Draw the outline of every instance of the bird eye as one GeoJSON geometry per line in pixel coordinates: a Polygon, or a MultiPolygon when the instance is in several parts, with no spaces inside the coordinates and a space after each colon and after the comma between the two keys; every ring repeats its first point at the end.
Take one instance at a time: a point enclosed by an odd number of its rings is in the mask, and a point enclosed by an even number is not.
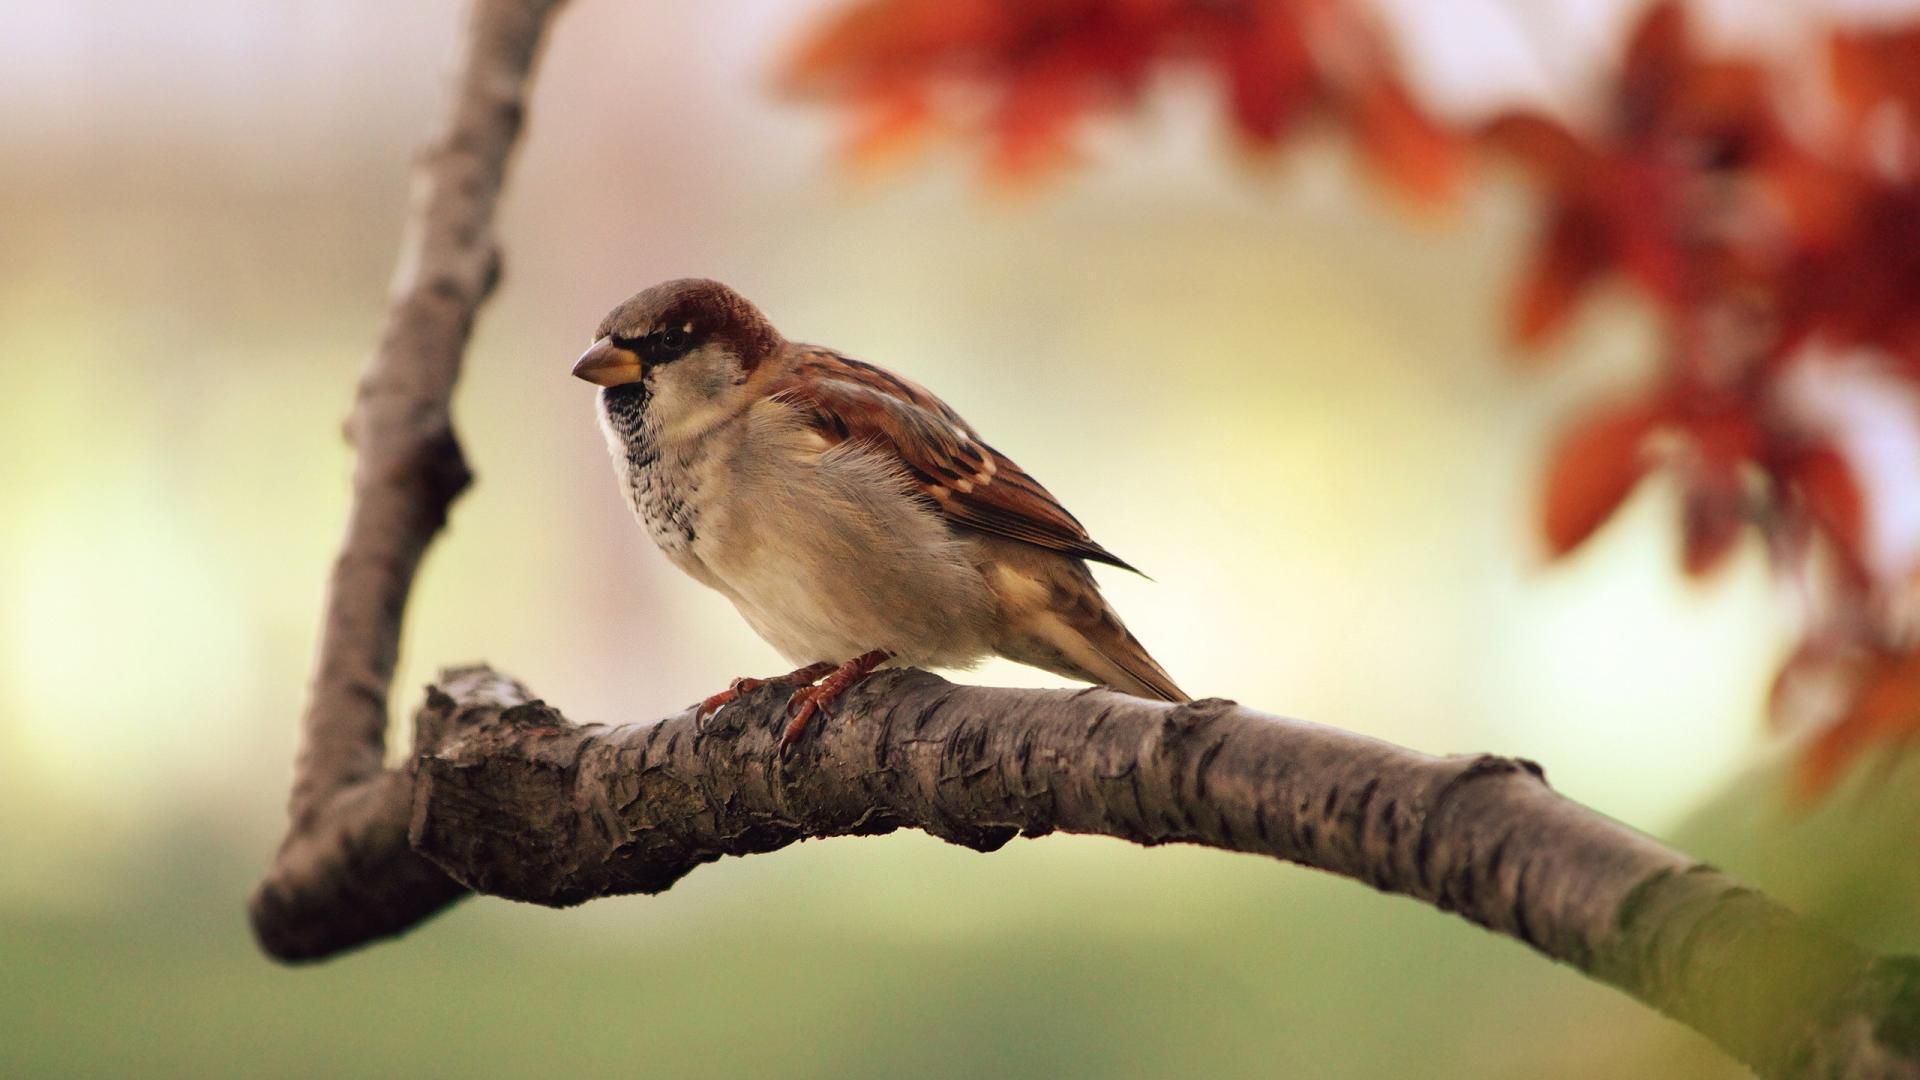
{"type": "Polygon", "coordinates": [[[681,329],[676,328],[663,331],[659,336],[659,344],[662,349],[669,352],[676,352],[686,345],[688,336],[686,332],[681,329]]]}

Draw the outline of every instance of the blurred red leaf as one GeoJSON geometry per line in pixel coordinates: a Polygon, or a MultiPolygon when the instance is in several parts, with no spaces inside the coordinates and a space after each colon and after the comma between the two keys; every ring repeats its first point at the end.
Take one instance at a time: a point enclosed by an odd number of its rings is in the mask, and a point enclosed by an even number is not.
{"type": "Polygon", "coordinates": [[[1072,161],[1075,156],[1068,134],[1084,105],[1072,71],[1064,65],[1028,70],[1011,80],[995,117],[995,135],[989,166],[992,176],[1003,182],[1023,182],[1072,161]]]}
{"type": "Polygon", "coordinates": [[[1612,262],[1613,243],[1606,223],[1587,206],[1564,206],[1554,215],[1528,269],[1523,272],[1515,298],[1511,329],[1516,343],[1532,349],[1543,344],[1563,329],[1577,304],[1612,262]]]}
{"type": "Polygon", "coordinates": [[[1694,390],[1684,398],[1689,415],[1683,420],[1691,451],[1679,473],[1682,484],[1682,531],[1683,568],[1690,576],[1701,577],[1718,567],[1733,550],[1743,529],[1752,517],[1750,501],[1742,473],[1761,456],[1768,434],[1754,419],[1741,398],[1724,399],[1694,390]]]}
{"type": "Polygon", "coordinates": [[[1248,15],[1249,27],[1242,33],[1226,35],[1218,46],[1226,75],[1226,88],[1231,117],[1238,131],[1251,142],[1265,146],[1277,144],[1320,95],[1319,80],[1298,21],[1282,8],[1263,4],[1248,15]]]}
{"type": "Polygon", "coordinates": [[[906,156],[922,139],[931,121],[931,108],[923,95],[910,89],[894,93],[876,94],[849,138],[847,152],[852,164],[862,168],[874,168],[906,156]]]}
{"type": "Polygon", "coordinates": [[[1768,720],[1777,728],[1789,728],[1807,703],[1805,699],[1818,696],[1818,684],[1838,681],[1845,657],[1832,636],[1817,634],[1801,643],[1776,672],[1768,693],[1768,720]]]}
{"type": "Polygon", "coordinates": [[[1653,124],[1664,109],[1664,99],[1684,85],[1693,57],[1693,48],[1682,5],[1675,0],[1661,0],[1643,14],[1629,36],[1619,77],[1619,107],[1630,125],[1653,124]]]}
{"type": "Polygon", "coordinates": [[[1865,176],[1834,180],[1834,188],[1848,192],[1848,212],[1839,234],[1826,246],[1808,251],[1804,260],[1794,268],[1795,317],[1808,331],[1826,335],[1839,345],[1876,345],[1908,363],[1911,377],[1920,378],[1920,305],[1913,299],[1920,294],[1920,185],[1912,181],[1890,182],[1865,176]]]}
{"type": "Polygon", "coordinates": [[[1798,761],[1797,789],[1804,798],[1823,794],[1839,779],[1844,767],[1872,745],[1910,741],[1920,734],[1920,653],[1909,651],[1876,655],[1861,675],[1850,704],[1836,722],[1822,729],[1798,761]]]}
{"type": "Polygon", "coordinates": [[[1429,205],[1440,205],[1456,193],[1464,142],[1452,134],[1441,130],[1422,112],[1402,84],[1392,79],[1371,78],[1353,94],[1350,109],[1359,150],[1386,179],[1408,194],[1429,205]]]}
{"type": "Polygon", "coordinates": [[[1011,32],[1006,5],[996,0],[871,0],[851,5],[813,34],[789,61],[783,79],[789,89],[805,92],[823,90],[843,81],[863,81],[891,68],[897,77],[908,74],[927,57],[944,53],[985,49],[1008,38],[1011,32]]]}
{"type": "MultiPolygon", "coordinates": [[[[1843,111],[1847,133],[1863,155],[1870,158],[1876,133],[1865,130],[1878,110],[1889,105],[1905,111],[1904,122],[1910,127],[1920,120],[1920,25],[1837,32],[1830,42],[1829,59],[1835,93],[1843,111]]],[[[1906,148],[1910,158],[1914,149],[1910,144],[1906,148]]]]}
{"type": "Polygon", "coordinates": [[[1829,446],[1815,446],[1798,455],[1788,466],[1788,476],[1812,521],[1834,544],[1840,557],[1851,563],[1855,574],[1864,578],[1864,531],[1865,513],[1862,493],[1845,458],[1829,446]]]}
{"type": "Polygon", "coordinates": [[[1557,334],[1596,278],[1616,271],[1638,285],[1677,322],[1726,269],[1747,265],[1725,249],[1730,238],[1713,228],[1713,218],[1743,190],[1725,183],[1729,170],[1796,159],[1773,111],[1761,70],[1753,65],[1701,57],[1689,36],[1681,6],[1665,2],[1650,10],[1631,37],[1605,126],[1592,136],[1582,136],[1549,119],[1521,114],[1504,116],[1480,131],[1479,143],[1528,167],[1543,190],[1547,222],[1535,256],[1522,279],[1513,317],[1513,337],[1523,346],[1538,347],[1557,334]]]}
{"type": "Polygon", "coordinates": [[[1534,172],[1538,178],[1548,183],[1562,185],[1593,165],[1596,155],[1581,139],[1559,122],[1534,113],[1511,112],[1502,114],[1480,129],[1476,138],[1485,148],[1514,159],[1534,172]]]}
{"type": "Polygon", "coordinates": [[[1747,505],[1737,466],[1724,462],[1715,462],[1703,467],[1690,477],[1683,495],[1682,515],[1683,567],[1688,576],[1703,577],[1721,565],[1734,549],[1748,520],[1747,505]]]}
{"type": "Polygon", "coordinates": [[[1592,414],[1569,430],[1551,456],[1545,490],[1543,529],[1551,556],[1560,558],[1579,546],[1609,518],[1646,473],[1645,439],[1662,421],[1662,411],[1646,403],[1637,402],[1592,414]]]}

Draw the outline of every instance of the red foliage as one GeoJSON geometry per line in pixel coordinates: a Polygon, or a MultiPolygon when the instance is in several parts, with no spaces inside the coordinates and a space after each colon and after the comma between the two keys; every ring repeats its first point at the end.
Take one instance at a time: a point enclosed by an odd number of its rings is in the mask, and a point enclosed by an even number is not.
{"type": "Polygon", "coordinates": [[[1637,485],[1648,467],[1647,440],[1663,417],[1658,410],[1636,403],[1623,407],[1610,408],[1589,416],[1570,430],[1551,457],[1546,488],[1544,527],[1549,548],[1555,556],[1564,555],[1580,545],[1610,517],[1637,485]]]}
{"type": "Polygon", "coordinates": [[[1863,747],[1920,736],[1920,651],[1888,619],[1903,591],[1920,587],[1920,567],[1875,576],[1865,543],[1872,508],[1851,464],[1830,437],[1795,417],[1790,377],[1817,349],[1871,350],[1920,390],[1920,26],[1833,33],[1828,57],[1829,121],[1820,131],[1788,125],[1779,106],[1780,73],[1759,62],[1706,55],[1676,0],[1655,4],[1630,34],[1598,123],[1589,131],[1534,112],[1515,112],[1468,131],[1434,122],[1406,89],[1384,40],[1350,0],[858,0],[807,44],[790,69],[794,87],[849,102],[865,116],[855,147],[866,158],[937,127],[986,138],[994,176],[1029,179],[1074,159],[1074,139],[1087,120],[1136,106],[1157,70],[1174,63],[1215,73],[1231,128],[1251,148],[1281,148],[1311,120],[1340,126],[1373,172],[1425,201],[1444,201],[1471,153],[1516,163],[1541,192],[1539,237],[1516,289],[1509,330],[1525,352],[1538,353],[1562,333],[1596,283],[1615,278],[1650,301],[1664,328],[1666,370],[1645,397],[1596,410],[1570,428],[1548,459],[1542,525],[1549,553],[1565,556],[1605,524],[1650,468],[1665,468],[1681,485],[1681,566],[1691,576],[1709,573],[1749,534],[1762,537],[1781,571],[1814,583],[1820,600],[1804,645],[1776,679],[1776,702],[1801,681],[1819,676],[1851,691],[1803,756],[1805,790],[1822,790],[1863,747]]]}
{"type": "Polygon", "coordinates": [[[1745,250],[1724,226],[1734,204],[1764,200],[1776,173],[1793,173],[1803,156],[1786,137],[1770,107],[1763,72],[1755,65],[1697,57],[1676,4],[1653,8],[1629,44],[1608,120],[1601,131],[1584,137],[1538,114],[1520,114],[1499,118],[1482,133],[1485,143],[1525,165],[1545,189],[1548,225],[1534,271],[1523,280],[1514,330],[1523,345],[1541,345],[1563,324],[1587,285],[1615,270],[1639,286],[1666,312],[1677,312],[1754,270],[1767,252],[1745,250]]]}
{"type": "MultiPolygon", "coordinates": [[[[1838,101],[1843,110],[1846,140],[1858,149],[1872,141],[1863,129],[1878,113],[1890,107],[1906,114],[1892,119],[1910,126],[1920,118],[1920,26],[1868,32],[1842,32],[1834,34],[1830,50],[1831,71],[1838,101]]],[[[1910,172],[1915,148],[1909,143],[1906,149],[1909,156],[1905,164],[1910,172]]]]}
{"type": "Polygon", "coordinates": [[[1803,502],[1804,512],[1816,527],[1835,541],[1839,553],[1852,561],[1851,572],[1864,580],[1866,571],[1858,560],[1865,543],[1863,496],[1844,457],[1828,446],[1816,445],[1803,450],[1783,462],[1780,471],[1788,479],[1791,492],[1803,502]]]}
{"type": "Polygon", "coordinates": [[[1235,131],[1251,149],[1276,147],[1310,118],[1324,117],[1349,126],[1382,176],[1419,198],[1437,199],[1452,192],[1462,148],[1422,113],[1398,81],[1371,29],[1328,0],[863,0],[829,23],[800,50],[786,73],[791,90],[845,100],[868,116],[862,129],[901,133],[905,128],[945,125],[989,140],[989,174],[1003,181],[1027,181],[1074,159],[1074,136],[1084,120],[1136,106],[1159,66],[1169,61],[1218,72],[1222,96],[1235,131]]]}
{"type": "MultiPolygon", "coordinates": [[[[1911,148],[1920,118],[1920,32],[1842,37],[1833,51],[1845,128],[1832,147],[1811,148],[1792,137],[1777,111],[1767,72],[1756,64],[1702,57],[1689,38],[1679,4],[1664,3],[1649,11],[1628,46],[1606,126],[1586,138],[1534,115],[1503,117],[1479,133],[1483,146],[1520,162],[1544,190],[1547,221],[1537,253],[1518,290],[1512,332],[1527,347],[1551,342],[1591,283],[1613,274],[1637,286],[1656,307],[1668,332],[1670,379],[1643,408],[1666,408],[1681,447],[1672,461],[1681,486],[1682,567],[1696,577],[1720,565],[1750,525],[1760,530],[1786,573],[1824,572],[1823,607],[1809,629],[1809,647],[1782,669],[1782,683],[1817,669],[1854,690],[1803,757],[1805,790],[1819,790],[1864,746],[1920,733],[1920,659],[1878,613],[1890,588],[1873,581],[1865,548],[1868,507],[1847,458],[1789,415],[1787,376],[1809,345],[1876,348],[1920,381],[1920,198],[1910,161],[1883,161],[1861,140],[1890,137],[1896,149],[1911,148]],[[1875,132],[1868,119],[1885,107],[1899,109],[1907,132],[1875,132]],[[1811,564],[1816,548],[1830,557],[1811,564]]],[[[1551,469],[1543,524],[1551,553],[1568,550],[1565,505],[1592,497],[1558,457],[1551,469]]],[[[1590,446],[1591,469],[1611,469],[1609,451],[1590,446]]]]}
{"type": "Polygon", "coordinates": [[[1801,794],[1814,796],[1828,789],[1842,773],[1843,768],[1867,749],[1881,743],[1908,744],[1920,734],[1915,718],[1920,715],[1920,651],[1876,650],[1851,673],[1853,685],[1848,705],[1839,720],[1821,729],[1799,761],[1798,779],[1801,794]]]}

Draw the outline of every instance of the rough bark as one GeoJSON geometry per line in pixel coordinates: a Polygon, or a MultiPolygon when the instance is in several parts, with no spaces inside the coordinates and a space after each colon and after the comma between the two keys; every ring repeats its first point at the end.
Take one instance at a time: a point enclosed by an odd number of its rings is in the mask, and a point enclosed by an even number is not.
{"type": "Polygon", "coordinates": [[[1708,1036],[1766,1076],[1920,1076],[1920,960],[1876,957],[1818,929],[1728,876],[1553,793],[1533,763],[1488,755],[1436,758],[1332,728],[1273,717],[1217,699],[1173,706],[1104,691],[1029,691],[958,686],[922,672],[886,672],[856,690],[789,763],[779,760],[784,694],[762,690],[703,723],[690,711],[649,725],[578,726],[487,667],[446,672],[419,713],[409,843],[454,879],[479,892],[559,907],[613,894],[660,892],[707,861],[777,849],[802,839],[916,828],[979,851],[1054,831],[1107,835],[1147,845],[1177,842],[1262,854],[1343,875],[1453,912],[1616,986],[1708,1036]]]}
{"type": "Polygon", "coordinates": [[[784,763],[774,748],[785,717],[778,691],[750,695],[703,725],[690,712],[648,725],[579,727],[485,667],[447,672],[418,715],[415,752],[403,769],[384,769],[388,698],[406,600],[419,562],[469,477],[451,427],[449,401],[473,318],[499,275],[491,223],[542,33],[561,0],[475,0],[445,126],[423,158],[386,324],[347,427],[360,454],[347,533],[333,576],[292,798],[290,831],[250,904],[261,946],[286,961],[323,957],[412,927],[471,890],[558,906],[616,893],[659,892],[704,862],[778,848],[804,838],[917,829],[980,850],[1055,830],[1104,834],[1145,844],[1187,842],[1267,855],[1330,871],[1455,912],[1620,988],[1705,1033],[1767,1076],[1920,1076],[1920,960],[1874,957],[1815,928],[1724,875],[1551,793],[1532,763],[1496,757],[1433,758],[1338,730],[1280,719],[1216,700],[1166,706],[1099,690],[1072,693],[959,687],[920,672],[888,672],[860,688],[784,763]]]}

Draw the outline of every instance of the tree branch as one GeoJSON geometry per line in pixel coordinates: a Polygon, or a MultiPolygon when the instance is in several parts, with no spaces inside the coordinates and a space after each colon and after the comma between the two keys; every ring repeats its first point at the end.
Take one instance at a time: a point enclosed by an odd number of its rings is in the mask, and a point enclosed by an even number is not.
{"type": "MultiPolygon", "coordinates": [[[[1270,716],[1217,699],[1173,706],[1104,691],[1034,691],[958,686],[919,671],[886,672],[858,688],[788,763],[777,754],[785,694],[762,689],[701,724],[691,710],[649,725],[576,726],[506,677],[483,667],[445,672],[418,714],[410,784],[398,772],[382,813],[386,846],[407,844],[467,889],[557,907],[609,895],[661,892],[705,862],[778,849],[801,839],[918,829],[982,852],[1054,830],[1114,836],[1142,844],[1191,843],[1275,857],[1349,877],[1456,913],[1617,987],[1693,1027],[1766,1076],[1920,1076],[1920,959],[1876,957],[1819,930],[1749,887],[1552,792],[1533,763],[1488,755],[1435,758],[1344,731],[1270,716]]],[[[352,921],[334,928],[336,946],[354,945],[352,921]]]]}
{"type": "Polygon", "coordinates": [[[1458,913],[1615,986],[1691,1025],[1768,1076],[1920,1076],[1920,959],[1875,957],[1818,930],[1726,876],[1554,795],[1532,763],[1497,757],[1432,758],[1356,735],[1261,714],[1218,700],[1168,706],[1097,690],[1074,693],[959,687],[920,672],[888,672],[856,690],[789,764],[775,750],[785,705],[776,690],[750,695],[702,726],[690,712],[650,725],[578,727],[486,667],[447,672],[417,716],[415,754],[403,769],[383,769],[387,706],[405,604],[419,561],[470,478],[451,427],[449,401],[473,318],[499,276],[491,223],[542,33],[561,0],[475,0],[445,126],[423,157],[384,332],[362,382],[348,431],[360,453],[347,532],[333,575],[285,839],[249,907],[262,948],[285,960],[320,958],[411,927],[471,890],[556,906],[619,893],[660,892],[706,861],[776,849],[807,837],[878,834],[909,826],[982,851],[1053,830],[1110,835],[1144,844],[1187,842],[1267,855],[1327,870],[1458,913]]]}
{"type": "Polygon", "coordinates": [[[315,921],[303,905],[318,905],[328,920],[353,919],[361,939],[396,932],[439,910],[464,893],[406,847],[388,819],[401,778],[383,771],[388,701],[406,602],[419,562],[471,477],[451,427],[450,400],[474,317],[498,281],[500,260],[491,225],[507,162],[522,124],[527,84],[545,27],[563,0],[474,0],[443,128],[422,153],[381,339],[362,378],[346,433],[359,452],[346,535],[332,573],[319,649],[290,802],[291,830],[250,903],[255,929],[268,951],[284,956],[310,955],[324,946],[301,937],[315,921]]]}

